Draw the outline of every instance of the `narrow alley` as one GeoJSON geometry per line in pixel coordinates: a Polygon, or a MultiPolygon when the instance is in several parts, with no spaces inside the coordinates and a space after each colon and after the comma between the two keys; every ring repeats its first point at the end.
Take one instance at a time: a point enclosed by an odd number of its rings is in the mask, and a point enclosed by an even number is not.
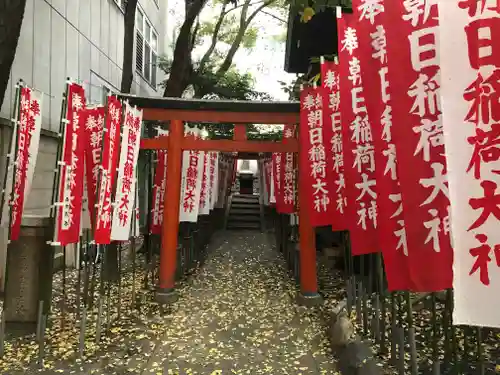
{"type": "Polygon", "coordinates": [[[156,374],[160,367],[168,374],[334,374],[333,360],[329,352],[324,328],[318,318],[297,306],[294,300],[296,292],[294,281],[287,275],[284,261],[277,251],[271,248],[265,234],[249,232],[221,232],[214,238],[211,252],[203,268],[180,292],[181,297],[175,306],[172,315],[167,317],[170,323],[163,341],[156,349],[151,361],[151,372],[156,374]]]}
{"type": "MultiPolygon", "coordinates": [[[[156,303],[152,301],[150,292],[144,291],[141,308],[131,308],[129,281],[125,277],[122,300],[118,299],[114,292],[111,296],[112,309],[121,303],[125,314],[102,336],[100,344],[95,343],[95,321],[88,322],[84,356],[77,359],[78,337],[78,323],[62,332],[57,331],[60,315],[56,310],[53,320],[57,328],[47,337],[46,358],[41,367],[37,364],[39,348],[35,340],[19,345],[10,344],[6,349],[8,361],[0,361],[0,372],[12,375],[31,374],[55,375],[62,373],[78,375],[144,374],[159,375],[211,375],[242,374],[305,375],[336,374],[334,358],[330,352],[324,323],[315,311],[298,306],[295,300],[297,291],[295,281],[288,273],[284,259],[272,244],[273,239],[270,235],[254,231],[220,231],[215,233],[209,245],[206,262],[184,281],[179,283],[179,299],[166,311],[160,312],[156,303]]],[[[70,273],[67,280],[76,280],[76,273],[70,273]]],[[[98,313],[95,306],[92,317],[98,313]]]]}

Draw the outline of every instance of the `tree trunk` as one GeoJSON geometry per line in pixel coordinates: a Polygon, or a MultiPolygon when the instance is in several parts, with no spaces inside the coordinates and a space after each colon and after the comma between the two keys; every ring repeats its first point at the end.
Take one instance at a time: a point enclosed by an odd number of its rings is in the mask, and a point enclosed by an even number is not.
{"type": "Polygon", "coordinates": [[[26,0],[0,0],[0,109],[2,106],[11,71],[12,66],[15,56],[25,11],[26,0]]]}
{"type": "Polygon", "coordinates": [[[183,92],[189,84],[190,76],[193,70],[191,56],[192,39],[191,38],[192,28],[196,19],[200,13],[207,1],[208,0],[198,0],[186,7],[186,16],[183,24],[180,29],[178,37],[175,46],[173,60],[169,77],[166,84],[163,97],[181,97],[183,92]]]}
{"type": "Polygon", "coordinates": [[[133,80],[133,65],[134,47],[135,25],[136,12],[138,0],[128,0],[126,6],[124,18],[124,39],[123,60],[123,64],[121,84],[121,93],[130,93],[133,80]]]}

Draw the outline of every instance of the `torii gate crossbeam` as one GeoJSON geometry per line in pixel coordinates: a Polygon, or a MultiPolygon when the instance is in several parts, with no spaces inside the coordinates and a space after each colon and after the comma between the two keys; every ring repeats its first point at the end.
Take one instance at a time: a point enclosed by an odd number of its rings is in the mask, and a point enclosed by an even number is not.
{"type": "MultiPolygon", "coordinates": [[[[287,143],[254,141],[247,141],[242,129],[246,123],[263,124],[299,124],[299,111],[300,107],[298,102],[264,102],[191,100],[172,98],[139,97],[128,95],[120,95],[122,99],[142,109],[144,120],[170,121],[169,136],[141,140],[141,149],[154,150],[164,149],[168,150],[167,168],[168,182],[166,187],[160,263],[159,284],[157,288],[156,298],[159,303],[170,303],[177,299],[174,282],[175,278],[180,204],[168,204],[169,201],[179,202],[181,194],[181,180],[182,154],[183,150],[221,151],[230,152],[299,152],[299,145],[297,139],[290,139],[287,143]],[[231,123],[237,124],[234,140],[195,140],[190,137],[184,137],[184,121],[194,122],[231,123]]],[[[300,258],[300,277],[301,291],[298,301],[305,304],[315,304],[321,301],[317,285],[315,235],[306,210],[299,210],[300,258]]],[[[301,185],[307,180],[299,178],[299,201],[303,203],[308,199],[304,194],[305,190],[301,185]]]]}

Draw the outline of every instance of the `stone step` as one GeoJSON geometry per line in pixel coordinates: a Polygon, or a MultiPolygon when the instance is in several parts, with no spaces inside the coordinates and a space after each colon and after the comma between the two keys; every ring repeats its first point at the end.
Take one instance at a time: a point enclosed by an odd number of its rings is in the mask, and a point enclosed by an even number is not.
{"type": "Polygon", "coordinates": [[[236,209],[231,208],[229,212],[229,215],[260,215],[260,208],[248,207],[250,208],[234,208],[236,209]]]}
{"type": "Polygon", "coordinates": [[[260,205],[258,204],[244,204],[240,203],[234,204],[235,203],[231,204],[231,208],[229,209],[259,209],[260,211],[260,205]]]}
{"type": "Polygon", "coordinates": [[[232,199],[232,203],[250,203],[256,204],[254,203],[259,203],[259,196],[233,196],[232,199]]]}
{"type": "Polygon", "coordinates": [[[259,222],[243,222],[245,223],[239,222],[228,222],[227,227],[228,230],[232,229],[236,230],[245,229],[260,229],[261,227],[259,222]]]}
{"type": "Polygon", "coordinates": [[[230,214],[228,218],[228,223],[235,222],[260,222],[260,216],[252,215],[232,215],[230,214]]]}

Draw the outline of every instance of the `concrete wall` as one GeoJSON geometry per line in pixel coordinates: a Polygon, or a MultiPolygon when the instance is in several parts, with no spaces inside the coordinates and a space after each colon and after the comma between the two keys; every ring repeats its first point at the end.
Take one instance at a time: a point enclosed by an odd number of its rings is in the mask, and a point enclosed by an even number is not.
{"type": "MultiPolygon", "coordinates": [[[[107,90],[118,91],[121,79],[123,56],[123,12],[114,0],[27,0],[26,9],[19,42],[4,102],[0,110],[0,182],[3,182],[6,149],[10,135],[7,119],[11,116],[13,98],[15,94],[15,84],[21,78],[27,85],[43,92],[42,134],[40,142],[40,149],[32,189],[26,204],[26,214],[47,214],[51,196],[57,144],[55,136],[59,126],[62,94],[67,76],[80,81],[85,88],[88,102],[98,104],[103,102],[107,90]]],[[[158,56],[165,55],[167,0],[139,0],[139,6],[155,30],[158,36],[158,56]]],[[[162,88],[153,87],[135,71],[132,93],[151,96],[162,95],[162,88]]],[[[0,250],[5,247],[5,234],[0,230],[0,250]]],[[[161,82],[164,77],[158,70],[157,83],[161,82]]]]}

